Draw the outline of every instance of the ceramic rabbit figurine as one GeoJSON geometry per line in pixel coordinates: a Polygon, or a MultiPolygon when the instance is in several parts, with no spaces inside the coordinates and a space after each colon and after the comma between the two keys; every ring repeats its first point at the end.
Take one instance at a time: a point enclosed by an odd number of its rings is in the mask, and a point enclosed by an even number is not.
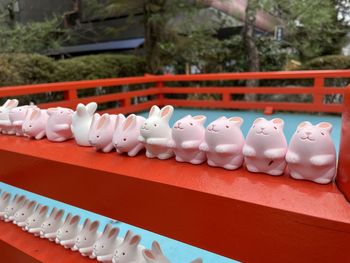
{"type": "Polygon", "coordinates": [[[7,192],[2,192],[0,199],[0,220],[4,220],[5,210],[8,205],[9,205],[11,197],[11,194],[7,192]]]}
{"type": "Polygon", "coordinates": [[[34,201],[26,200],[23,206],[14,214],[14,218],[13,223],[16,224],[24,229],[25,229],[25,226],[27,218],[34,212],[34,209],[37,203],[38,202],[34,201]]]}
{"type": "Polygon", "coordinates": [[[291,177],[298,179],[310,180],[317,183],[324,184],[330,183],[336,175],[336,152],[334,144],[331,137],[332,125],[327,122],[322,122],[316,125],[313,125],[309,122],[303,122],[298,126],[296,131],[292,137],[290,142],[286,156],[286,159],[291,177]]]}
{"type": "Polygon", "coordinates": [[[55,241],[56,236],[57,234],[57,230],[61,227],[62,223],[62,218],[64,214],[64,210],[63,209],[59,210],[55,208],[53,208],[48,218],[42,223],[40,231],[40,237],[49,239],[51,241],[55,241]]]}
{"type": "Polygon", "coordinates": [[[26,116],[22,126],[22,129],[24,136],[31,138],[35,138],[36,140],[40,140],[46,136],[46,127],[49,116],[47,113],[47,110],[42,110],[38,108],[37,108],[30,110],[26,116]]]}
{"type": "Polygon", "coordinates": [[[9,99],[1,106],[0,107],[0,132],[4,134],[8,134],[10,135],[15,134],[15,132],[12,127],[9,115],[10,111],[11,110],[18,106],[19,101],[16,99],[9,99]]]}
{"type": "Polygon", "coordinates": [[[207,161],[210,166],[218,167],[222,167],[229,170],[233,170],[238,168],[242,166],[243,161],[243,157],[242,150],[244,143],[244,137],[240,128],[243,123],[243,119],[239,117],[233,117],[229,118],[221,117],[209,124],[206,130],[205,135],[205,141],[200,146],[200,150],[205,151],[207,156],[208,161],[207,161]]]}
{"type": "Polygon", "coordinates": [[[113,254],[114,251],[118,244],[122,243],[121,242],[117,237],[119,233],[119,228],[113,228],[111,224],[107,224],[104,229],[102,234],[100,238],[94,243],[93,248],[93,252],[92,256],[101,262],[108,262],[108,263],[112,262],[113,254]]]}
{"type": "Polygon", "coordinates": [[[143,144],[138,141],[140,134],[140,129],[144,122],[145,122],[145,118],[134,114],[129,115],[126,119],[122,114],[119,114],[117,118],[113,139],[113,143],[118,153],[126,153],[131,157],[136,155],[144,148],[143,144]]]}
{"type": "Polygon", "coordinates": [[[127,231],[127,232],[122,243],[117,246],[114,252],[113,258],[112,261],[114,263],[146,263],[146,262],[142,254],[142,252],[144,248],[140,246],[139,245],[141,238],[139,235],[133,235],[131,231],[127,231]]]}
{"type": "Polygon", "coordinates": [[[66,248],[72,249],[75,243],[75,240],[77,236],[81,230],[79,227],[80,216],[78,215],[73,216],[70,212],[66,217],[65,221],[61,227],[57,230],[56,241],[56,243],[60,244],[66,248]]]}
{"type": "Polygon", "coordinates": [[[22,127],[27,114],[29,114],[33,109],[38,108],[34,105],[24,105],[26,106],[22,106],[11,109],[9,113],[9,117],[11,124],[11,126],[17,137],[18,136],[23,136],[23,132],[22,127]]]}
{"type": "Polygon", "coordinates": [[[17,193],[11,203],[5,208],[4,221],[7,222],[12,222],[14,219],[14,215],[24,204],[26,199],[24,195],[17,195],[17,193]]]}
{"type": "Polygon", "coordinates": [[[206,117],[202,115],[194,116],[188,115],[183,118],[177,121],[174,125],[172,129],[172,140],[170,141],[168,146],[174,150],[176,160],[180,162],[189,162],[193,164],[198,164],[202,163],[206,161],[206,153],[200,150],[199,149],[200,144],[204,142],[205,133],[205,129],[204,124],[206,120],[206,117]]]}
{"type": "Polygon", "coordinates": [[[76,143],[81,146],[91,146],[89,142],[89,132],[95,111],[97,110],[97,105],[94,101],[86,105],[79,103],[77,106],[76,111],[73,115],[72,118],[72,122],[71,129],[73,133],[76,143]]]}
{"type": "Polygon", "coordinates": [[[283,119],[275,118],[269,121],[263,118],[257,118],[254,122],[247,135],[245,144],[243,148],[243,154],[245,157],[245,163],[248,171],[257,173],[258,172],[273,175],[279,175],[283,174],[286,166],[285,157],[288,145],[283,131],[284,123],[283,119]]]}
{"type": "Polygon", "coordinates": [[[169,125],[169,121],[174,111],[173,107],[169,105],[164,107],[160,111],[159,107],[154,105],[151,109],[149,115],[148,119],[143,124],[140,131],[139,141],[145,145],[146,149],[146,156],[149,158],[153,158],[166,159],[170,158],[174,156],[173,150],[168,147],[168,143],[171,139],[171,129],[169,125]]]}
{"type": "MultiPolygon", "coordinates": [[[[171,263],[165,256],[162,251],[160,246],[158,242],[154,241],[152,244],[152,248],[151,250],[145,249],[142,251],[143,255],[146,260],[147,263],[171,263]]],[[[195,260],[190,263],[202,263],[202,259],[199,258],[195,260]]]]}
{"type": "Polygon", "coordinates": [[[48,211],[48,206],[44,206],[39,204],[35,210],[33,214],[28,217],[25,223],[25,230],[35,235],[35,236],[39,236],[41,228],[40,227],[42,223],[46,220],[46,216],[48,211]]]}
{"type": "Polygon", "coordinates": [[[73,110],[66,108],[56,107],[58,108],[51,108],[47,110],[49,117],[47,121],[46,130],[46,135],[48,140],[55,142],[62,142],[71,139],[73,136],[71,129],[73,110]]]}
{"type": "Polygon", "coordinates": [[[101,151],[105,153],[111,152],[114,148],[113,143],[113,135],[117,116],[115,115],[103,114],[101,117],[100,115],[96,113],[93,118],[92,124],[90,129],[89,132],[89,141],[96,151],[101,151]]]}
{"type": "Polygon", "coordinates": [[[99,237],[99,233],[97,231],[100,223],[97,221],[91,222],[90,219],[86,219],[84,223],[83,227],[81,231],[78,235],[75,240],[75,244],[72,250],[74,251],[78,249],[82,256],[89,256],[90,258],[94,258],[93,253],[93,246],[96,241],[99,237]]]}

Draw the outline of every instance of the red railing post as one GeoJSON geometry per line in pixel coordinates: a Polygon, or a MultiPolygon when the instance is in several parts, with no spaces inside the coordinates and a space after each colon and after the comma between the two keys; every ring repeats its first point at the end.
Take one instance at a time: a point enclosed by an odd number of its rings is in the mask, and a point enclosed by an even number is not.
{"type": "Polygon", "coordinates": [[[348,201],[350,201],[350,86],[346,90],[344,98],[344,111],[342,115],[342,124],[341,135],[340,148],[338,164],[338,171],[337,175],[336,180],[337,185],[342,193],[344,194],[348,201]]]}
{"type": "Polygon", "coordinates": [[[323,99],[324,95],[322,93],[324,86],[324,78],[322,77],[317,77],[314,79],[313,96],[313,104],[319,106],[323,104],[323,99]]]}
{"type": "Polygon", "coordinates": [[[156,81],[156,86],[159,90],[158,98],[159,102],[159,106],[164,106],[164,92],[163,94],[164,82],[162,81],[158,81],[157,83],[156,81]]]}

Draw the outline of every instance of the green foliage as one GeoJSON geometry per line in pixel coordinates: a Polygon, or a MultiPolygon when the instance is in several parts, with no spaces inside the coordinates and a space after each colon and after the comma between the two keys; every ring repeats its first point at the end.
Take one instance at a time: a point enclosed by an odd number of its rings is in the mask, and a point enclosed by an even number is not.
{"type": "Polygon", "coordinates": [[[86,80],[105,78],[120,77],[143,75],[145,72],[145,63],[143,58],[129,55],[100,54],[102,55],[93,55],[77,57],[69,59],[61,60],[57,61],[57,68],[55,76],[57,81],[63,81],[86,80]]]}
{"type": "Polygon", "coordinates": [[[42,22],[32,22],[25,24],[17,22],[8,22],[6,16],[0,13],[0,53],[44,53],[47,51],[60,47],[65,37],[65,30],[59,27],[61,21],[58,17],[42,22]]]}
{"type": "Polygon", "coordinates": [[[349,56],[337,55],[328,55],[330,56],[325,56],[316,58],[309,61],[308,61],[302,65],[301,69],[308,70],[320,70],[341,69],[350,69],[350,58],[349,56]]]}

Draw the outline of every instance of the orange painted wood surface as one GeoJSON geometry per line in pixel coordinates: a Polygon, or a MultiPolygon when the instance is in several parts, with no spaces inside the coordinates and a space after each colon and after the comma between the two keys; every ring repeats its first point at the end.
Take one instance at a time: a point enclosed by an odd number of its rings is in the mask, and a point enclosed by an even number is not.
{"type": "Polygon", "coordinates": [[[6,223],[0,220],[0,262],[5,263],[36,263],[40,262],[55,263],[80,263],[93,262],[86,258],[82,257],[79,253],[67,250],[63,247],[56,244],[45,239],[41,239],[27,232],[22,231],[19,227],[11,223],[6,223]]]}
{"type": "Polygon", "coordinates": [[[73,141],[61,143],[51,143],[46,140],[32,141],[22,138],[0,136],[1,181],[9,184],[143,228],[237,260],[248,262],[350,262],[349,246],[350,242],[350,206],[334,184],[320,185],[308,182],[294,180],[285,175],[278,177],[249,173],[243,169],[236,171],[228,171],[203,165],[194,165],[177,162],[173,159],[164,161],[149,159],[142,155],[133,158],[119,155],[115,153],[105,154],[95,152],[90,148],[77,147],[73,141]]]}

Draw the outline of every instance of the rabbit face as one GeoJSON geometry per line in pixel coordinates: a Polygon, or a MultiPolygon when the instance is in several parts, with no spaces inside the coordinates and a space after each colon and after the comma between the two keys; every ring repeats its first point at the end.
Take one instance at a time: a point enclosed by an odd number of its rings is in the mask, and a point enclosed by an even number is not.
{"type": "Polygon", "coordinates": [[[89,133],[89,143],[97,149],[100,149],[112,143],[115,124],[115,116],[109,115],[110,114],[105,114],[98,118],[96,118],[96,113],[95,115],[92,126],[89,133]]]}
{"type": "Polygon", "coordinates": [[[317,144],[321,142],[331,140],[331,139],[330,135],[332,130],[332,126],[331,124],[326,122],[322,122],[316,125],[312,125],[311,123],[307,122],[302,122],[298,127],[296,132],[293,137],[295,136],[298,140],[304,144],[309,145],[317,144]]]}
{"type": "Polygon", "coordinates": [[[94,243],[93,250],[93,254],[96,256],[101,256],[105,255],[110,254],[113,252],[115,247],[117,243],[117,237],[119,232],[119,228],[112,228],[111,225],[107,224],[103,232],[101,237],[94,243]]]}
{"type": "Polygon", "coordinates": [[[238,140],[243,139],[243,136],[240,127],[243,123],[243,119],[239,117],[225,118],[227,117],[222,117],[218,119],[209,124],[206,130],[206,139],[207,143],[214,144],[212,145],[217,144],[221,142],[224,143],[230,143],[230,142],[238,140]]]}
{"type": "Polygon", "coordinates": [[[280,134],[283,134],[283,130],[284,122],[282,119],[276,118],[269,121],[263,118],[259,118],[254,121],[254,122],[251,128],[252,132],[258,136],[267,136],[271,137],[280,136],[280,134]]]}
{"type": "Polygon", "coordinates": [[[113,263],[129,263],[135,261],[136,263],[139,256],[138,251],[138,245],[141,239],[141,237],[137,235],[133,236],[132,235],[131,231],[128,231],[123,241],[116,249],[113,256],[113,263]]]}
{"type": "Polygon", "coordinates": [[[57,230],[61,225],[62,224],[61,219],[64,213],[64,211],[62,210],[58,210],[55,208],[54,208],[51,213],[49,217],[41,224],[41,232],[44,234],[49,233],[53,233],[57,231],[57,230]]]}
{"type": "Polygon", "coordinates": [[[51,120],[55,122],[56,124],[60,124],[71,123],[73,112],[74,114],[74,111],[68,108],[56,107],[58,108],[51,108],[47,110],[48,115],[49,115],[51,120]]]}
{"type": "Polygon", "coordinates": [[[97,221],[91,222],[88,218],[86,221],[85,219],[84,225],[82,230],[76,238],[75,241],[75,246],[80,249],[81,248],[85,248],[90,246],[93,245],[97,238],[97,231],[99,224],[99,222],[97,221]]]}
{"type": "Polygon", "coordinates": [[[149,116],[149,117],[144,123],[141,128],[140,132],[143,137],[146,138],[165,138],[170,136],[171,134],[171,129],[169,125],[169,121],[173,113],[173,107],[168,105],[164,107],[160,110],[157,106],[153,106],[150,111],[149,116]]]}
{"type": "Polygon", "coordinates": [[[23,133],[28,136],[33,137],[34,137],[45,129],[46,124],[48,117],[46,110],[35,109],[32,111],[28,112],[28,113],[23,123],[22,128],[23,133]]]}
{"type": "Polygon", "coordinates": [[[23,204],[25,200],[25,196],[17,196],[17,194],[12,202],[12,203],[5,208],[5,214],[4,216],[6,219],[13,220],[13,217],[14,215],[23,204]]]}
{"type": "Polygon", "coordinates": [[[113,140],[114,145],[118,150],[122,151],[126,151],[130,150],[134,147],[139,143],[138,138],[140,134],[140,128],[143,123],[146,120],[142,117],[131,114],[120,124],[116,124],[116,126],[122,126],[120,127],[116,127],[116,131],[114,135],[113,140]]]}
{"type": "Polygon", "coordinates": [[[27,114],[29,110],[36,108],[35,106],[30,106],[26,105],[26,106],[17,107],[10,110],[9,115],[9,119],[10,117],[11,122],[22,120],[24,120],[26,115],[27,114]]]}
{"type": "Polygon", "coordinates": [[[66,220],[62,227],[60,227],[57,231],[57,236],[56,236],[60,241],[67,240],[74,238],[75,238],[78,232],[79,228],[78,229],[80,218],[80,216],[74,216],[74,217],[70,214],[68,214],[66,218],[66,220]]]}
{"type": "Polygon", "coordinates": [[[45,206],[38,205],[38,206],[34,213],[27,218],[25,222],[26,223],[25,227],[27,231],[28,230],[32,228],[39,228],[43,222],[46,218],[47,210],[48,212],[48,208],[49,207],[45,206]]]}
{"type": "Polygon", "coordinates": [[[20,208],[14,215],[14,222],[16,223],[25,222],[27,218],[31,215],[36,204],[35,200],[30,202],[28,201],[27,200],[23,207],[20,208]]]}
{"type": "Polygon", "coordinates": [[[184,140],[199,139],[204,136],[205,129],[203,125],[206,119],[206,117],[202,115],[192,117],[191,115],[188,115],[183,118],[179,120],[173,125],[172,134],[174,139],[180,139],[184,140]]]}

